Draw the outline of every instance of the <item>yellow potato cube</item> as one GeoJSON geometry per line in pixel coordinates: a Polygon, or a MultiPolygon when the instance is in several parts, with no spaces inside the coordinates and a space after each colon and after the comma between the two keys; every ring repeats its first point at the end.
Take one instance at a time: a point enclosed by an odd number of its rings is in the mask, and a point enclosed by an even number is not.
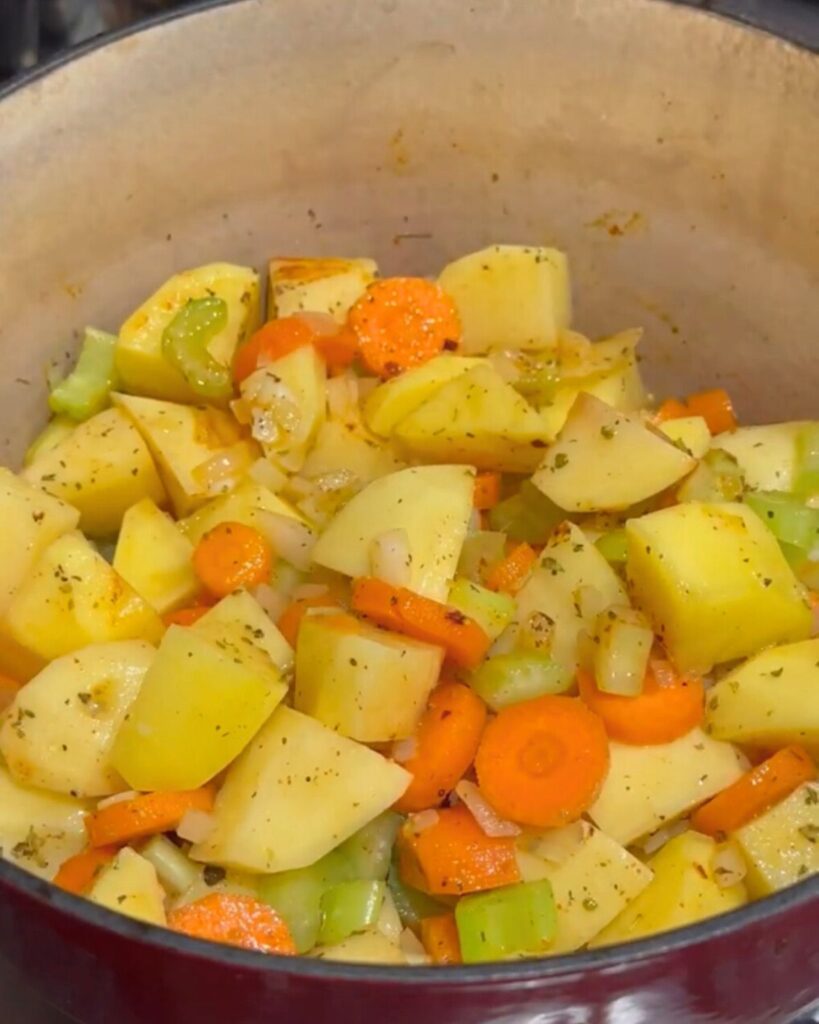
{"type": "Polygon", "coordinates": [[[179,526],[183,532],[194,545],[208,532],[221,522],[239,522],[258,529],[263,518],[261,513],[268,512],[302,521],[302,517],[291,505],[268,489],[250,480],[245,480],[230,493],[213,499],[186,518],[180,521],[179,526]]]}
{"type": "Polygon", "coordinates": [[[201,617],[191,628],[218,643],[228,642],[242,651],[242,661],[257,663],[262,673],[269,671],[270,662],[284,675],[293,669],[294,651],[256,599],[248,591],[239,590],[225,597],[201,617]]]}
{"type": "Polygon", "coordinates": [[[88,895],[91,901],[108,909],[151,924],[166,926],[166,917],[164,905],[165,894],[154,867],[148,860],[126,846],[117,855],[111,864],[107,865],[96,879],[88,895]]]}
{"type": "Polygon", "coordinates": [[[364,258],[347,259],[319,257],[315,258],[276,258],[269,262],[268,318],[283,317],[302,312],[319,312],[331,315],[340,323],[344,323],[351,307],[377,275],[377,265],[373,260],[364,258]]]}
{"type": "Polygon", "coordinates": [[[369,396],[364,405],[364,418],[367,425],[374,433],[386,437],[390,435],[398,423],[436,393],[443,385],[482,364],[482,360],[443,353],[420,366],[411,369],[379,385],[369,396]]]}

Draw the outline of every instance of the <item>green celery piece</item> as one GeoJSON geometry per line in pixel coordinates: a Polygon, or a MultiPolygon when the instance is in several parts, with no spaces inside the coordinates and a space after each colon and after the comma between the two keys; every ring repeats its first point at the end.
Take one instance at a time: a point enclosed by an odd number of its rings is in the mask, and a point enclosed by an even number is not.
{"type": "Polygon", "coordinates": [[[551,885],[546,879],[534,882],[521,883],[487,892],[465,896],[460,899],[455,910],[456,923],[464,963],[477,963],[540,954],[547,950],[554,937],[556,928],[556,911],[551,885]]]}
{"type": "Polygon", "coordinates": [[[557,525],[565,519],[565,514],[528,480],[522,484],[518,493],[500,503],[490,510],[489,517],[491,529],[505,533],[511,540],[536,544],[543,544],[557,525]]]}
{"type": "Polygon", "coordinates": [[[800,493],[809,494],[819,493],[819,423],[811,423],[802,428],[796,436],[796,469],[794,477],[794,490],[800,493]]]}
{"type": "Polygon", "coordinates": [[[181,849],[163,835],[156,835],[141,849],[141,853],[154,867],[160,880],[172,894],[179,894],[186,891],[198,881],[201,875],[201,866],[193,863],[181,849]]]}
{"type": "Polygon", "coordinates": [[[116,388],[115,355],[117,336],[89,327],[85,332],[83,343],[76,364],[70,374],[54,386],[49,397],[49,405],[53,413],[66,415],[75,421],[85,421],[108,406],[110,392],[116,388]]]}
{"type": "Polygon", "coordinates": [[[560,694],[569,689],[573,681],[573,673],[547,655],[531,652],[514,652],[490,657],[471,675],[470,684],[475,691],[493,710],[498,711],[508,706],[548,694],[560,694]]]}
{"type": "Polygon", "coordinates": [[[195,393],[206,399],[226,399],[233,393],[232,368],[223,366],[212,357],[207,347],[210,341],[226,327],[228,316],[227,303],[216,295],[203,298],[189,300],[163,331],[162,344],[163,356],[179,371],[195,393]]]}
{"type": "Polygon", "coordinates": [[[477,531],[467,535],[463,544],[457,570],[459,575],[475,581],[481,579],[488,568],[496,563],[504,556],[506,540],[504,533],[491,531],[477,531]]]}
{"type": "Polygon", "coordinates": [[[516,611],[515,601],[510,595],[492,591],[467,579],[459,578],[453,582],[448,595],[447,603],[478,623],[492,640],[496,639],[513,619],[516,611]]]}
{"type": "Polygon", "coordinates": [[[627,536],[624,528],[616,528],[600,536],[595,543],[597,549],[610,564],[617,565],[624,564],[627,559],[627,536]]]}
{"type": "Polygon", "coordinates": [[[808,507],[801,498],[788,492],[750,492],[745,495],[745,502],[763,521],[780,542],[796,548],[804,552],[809,552],[819,547],[819,510],[808,507]]]}
{"type": "Polygon", "coordinates": [[[408,886],[402,881],[395,862],[390,867],[388,878],[388,886],[399,915],[404,926],[417,930],[424,918],[440,915],[446,913],[450,910],[449,906],[418,890],[408,886]]]}
{"type": "Polygon", "coordinates": [[[39,456],[44,455],[51,451],[71,434],[76,426],[76,422],[67,416],[56,416],[50,420],[46,426],[30,444],[23,458],[23,466],[27,467],[36,461],[39,456]]]}
{"type": "Polygon", "coordinates": [[[353,879],[365,881],[372,880],[382,881],[386,879],[389,869],[396,836],[403,819],[395,812],[387,811],[380,815],[343,843],[336,852],[345,858],[353,879]]]}
{"type": "Polygon", "coordinates": [[[343,941],[351,935],[365,930],[376,923],[383,903],[386,887],[384,881],[366,880],[357,880],[340,883],[326,890],[321,901],[321,925],[319,933],[319,944],[324,945],[334,945],[343,941]]]}
{"type": "Polygon", "coordinates": [[[740,500],[745,488],[744,476],[735,458],[727,452],[715,448],[707,452],[693,473],[684,480],[677,492],[678,501],[683,502],[693,501],[718,502],[740,500]]]}

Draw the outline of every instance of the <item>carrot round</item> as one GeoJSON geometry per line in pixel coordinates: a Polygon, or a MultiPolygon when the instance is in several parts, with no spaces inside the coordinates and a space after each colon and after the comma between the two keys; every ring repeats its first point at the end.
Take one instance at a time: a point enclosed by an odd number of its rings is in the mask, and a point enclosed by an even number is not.
{"type": "Polygon", "coordinates": [[[277,623],[278,628],[291,647],[295,648],[301,623],[307,612],[313,608],[326,608],[339,607],[339,602],[328,592],[327,594],[315,597],[298,599],[294,601],[284,610],[277,623]]]}
{"type": "Polygon", "coordinates": [[[136,839],[171,830],[177,827],[186,813],[191,810],[212,811],[215,793],[209,786],[197,790],[147,793],[134,798],[107,805],[86,818],[86,825],[91,846],[96,847],[124,844],[136,839]]]}
{"type": "Polygon", "coordinates": [[[699,808],[693,815],[691,821],[692,828],[709,835],[727,834],[752,820],[788,796],[803,783],[816,778],[817,769],[810,755],[801,746],[793,745],[780,750],[763,762],[749,770],[735,782],[699,808]]]}
{"type": "Polygon", "coordinates": [[[220,522],[200,539],[194,551],[193,560],[194,571],[205,588],[216,597],[223,597],[242,587],[249,588],[268,581],[271,573],[273,552],[270,544],[258,530],[240,522],[220,522]]]}
{"type": "Polygon", "coordinates": [[[473,506],[480,511],[485,511],[494,507],[500,499],[502,477],[500,473],[493,471],[483,471],[476,474],[473,498],[473,506]]]}
{"type": "Polygon", "coordinates": [[[339,369],[351,364],[357,353],[357,338],[349,327],[335,324],[331,318],[320,315],[296,314],[290,316],[272,320],[262,326],[237,350],[234,360],[234,377],[237,383],[241,383],[257,369],[287,355],[301,347],[312,344],[331,369],[339,369]]]}
{"type": "Polygon", "coordinates": [[[427,953],[435,964],[458,964],[462,962],[459,937],[455,920],[454,914],[449,913],[423,918],[420,923],[421,941],[427,953]]]}
{"type": "Polygon", "coordinates": [[[460,780],[474,760],[486,720],[486,706],[470,687],[456,682],[444,682],[433,691],[415,734],[415,752],[402,766],[414,776],[409,786],[394,808],[403,814],[439,806],[460,780]]]}
{"type": "Polygon", "coordinates": [[[537,558],[537,554],[531,546],[525,543],[520,543],[511,552],[488,570],[485,579],[486,584],[489,589],[510,594],[514,594],[521,588],[537,558]]]}
{"type": "Polygon", "coordinates": [[[193,625],[196,622],[206,613],[210,610],[210,606],[205,604],[198,604],[166,613],[163,617],[163,622],[167,628],[172,625],[177,625],[185,627],[193,625]]]}
{"type": "Polygon", "coordinates": [[[577,698],[549,695],[522,702],[503,709],[484,731],[475,762],[480,789],[487,800],[501,816],[517,822],[542,828],[562,826],[577,820],[594,801],[607,773],[609,760],[608,741],[603,722],[577,698]]]}
{"type": "Polygon", "coordinates": [[[282,918],[272,907],[249,895],[217,892],[171,911],[168,915],[168,926],[173,930],[193,937],[261,952],[285,955],[296,955],[296,947],[288,926],[282,918]]]}
{"type": "Polygon", "coordinates": [[[599,690],[592,676],[584,671],[577,672],[581,699],[603,720],[608,735],[613,739],[632,745],[652,745],[670,742],[686,734],[701,722],[704,714],[704,689],[700,680],[693,676],[675,676],[671,682],[660,684],[650,666],[641,693],[635,697],[605,693],[599,690]]]}
{"type": "Polygon", "coordinates": [[[348,321],[357,336],[361,358],[371,372],[383,378],[390,378],[411,367],[425,363],[445,349],[456,349],[461,331],[460,320],[454,302],[438,285],[421,278],[389,278],[371,284],[350,310],[348,321]]]}
{"type": "Polygon", "coordinates": [[[404,588],[396,587],[373,577],[361,577],[354,581],[352,591],[352,608],[385,628],[426,642],[444,647],[449,658],[455,665],[464,668],[474,668],[482,661],[491,643],[490,638],[476,622],[457,610],[404,588]]]}
{"type": "Polygon", "coordinates": [[[718,388],[689,395],[684,402],[690,416],[701,416],[706,422],[711,433],[716,434],[735,430],[737,426],[737,420],[730,397],[724,389],[718,388]]]}
{"type": "Polygon", "coordinates": [[[407,885],[429,894],[450,895],[481,891],[515,883],[521,880],[514,839],[510,837],[489,837],[481,829],[464,804],[434,812],[437,816],[434,823],[420,831],[415,830],[411,820],[402,828],[398,835],[399,871],[402,879],[407,885]]]}
{"type": "Polygon", "coordinates": [[[23,684],[7,675],[0,673],[0,713],[12,704],[23,684]]]}
{"type": "Polygon", "coordinates": [[[104,846],[98,848],[90,847],[78,854],[66,860],[60,867],[54,879],[54,884],[66,891],[78,895],[84,894],[91,886],[102,869],[114,859],[118,850],[117,846],[104,846]]]}

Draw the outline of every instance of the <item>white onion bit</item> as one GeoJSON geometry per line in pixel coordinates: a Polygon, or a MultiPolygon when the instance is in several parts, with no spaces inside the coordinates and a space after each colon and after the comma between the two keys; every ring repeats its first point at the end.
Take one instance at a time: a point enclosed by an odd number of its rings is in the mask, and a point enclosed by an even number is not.
{"type": "Polygon", "coordinates": [[[743,881],[747,872],[747,865],[741,853],[735,844],[729,843],[721,847],[715,854],[713,860],[713,871],[714,879],[720,888],[727,888],[743,881]]]}
{"type": "Polygon", "coordinates": [[[314,532],[304,523],[298,519],[261,509],[257,509],[255,519],[256,525],[273,547],[275,553],[300,571],[308,571],[312,564],[312,551],[317,538],[314,532]]]}
{"type": "Polygon", "coordinates": [[[271,620],[276,623],[290,602],[286,596],[273,589],[269,584],[260,584],[251,591],[252,595],[257,601],[271,620]]]}
{"type": "Polygon", "coordinates": [[[182,839],[194,843],[201,843],[207,841],[214,829],[216,822],[212,815],[200,810],[191,809],[185,813],[176,830],[177,835],[182,839]]]}
{"type": "Polygon", "coordinates": [[[414,757],[417,750],[417,742],[416,737],[413,736],[400,740],[394,743],[392,750],[392,757],[398,764],[405,764],[414,757]]]}
{"type": "Polygon", "coordinates": [[[126,791],[111,796],[101,800],[97,804],[97,809],[102,810],[107,807],[112,806],[119,803],[137,798],[140,794],[135,791],[126,791]]]}
{"type": "Polygon", "coordinates": [[[438,823],[439,817],[438,811],[431,809],[411,815],[408,820],[410,827],[415,834],[419,834],[438,823]]]}
{"type": "Polygon", "coordinates": [[[423,946],[412,930],[408,928],[404,928],[399,938],[399,946],[406,959],[408,964],[415,965],[428,964],[430,960],[423,946]]]}
{"type": "Polygon", "coordinates": [[[649,856],[656,852],[668,842],[676,836],[686,831],[689,827],[689,823],[687,819],[682,819],[664,826],[654,832],[645,838],[640,845],[645,854],[649,856]]]}
{"type": "Polygon", "coordinates": [[[513,822],[501,818],[488,803],[475,783],[464,779],[459,782],[455,788],[456,793],[466,806],[483,832],[490,837],[502,837],[517,836],[521,834],[521,828],[513,822]]]}
{"type": "Polygon", "coordinates": [[[537,836],[531,847],[532,853],[556,865],[562,864],[572,856],[586,840],[591,833],[591,826],[583,819],[561,828],[550,829],[537,836]]]}

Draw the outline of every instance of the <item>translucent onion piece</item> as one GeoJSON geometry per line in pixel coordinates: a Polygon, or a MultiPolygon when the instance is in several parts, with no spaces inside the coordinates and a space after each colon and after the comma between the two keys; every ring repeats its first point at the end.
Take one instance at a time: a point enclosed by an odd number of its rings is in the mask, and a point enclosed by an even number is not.
{"type": "Polygon", "coordinates": [[[192,473],[194,479],[203,489],[208,496],[214,496],[235,488],[252,464],[257,449],[246,442],[239,442],[215,455],[195,468],[192,473]]]}
{"type": "Polygon", "coordinates": [[[265,458],[258,458],[249,468],[248,475],[257,483],[275,493],[279,492],[286,486],[288,479],[286,474],[269,460],[265,458]]]}
{"type": "Polygon", "coordinates": [[[317,538],[314,532],[300,520],[259,509],[256,516],[256,525],[270,543],[277,555],[302,572],[309,570],[312,563],[312,551],[317,538]]]}
{"type": "Polygon", "coordinates": [[[275,623],[277,622],[290,602],[286,595],[277,591],[268,584],[261,584],[252,590],[252,594],[258,602],[270,619],[275,623]]]}
{"type": "Polygon", "coordinates": [[[714,856],[712,865],[713,869],[714,879],[720,888],[727,888],[742,882],[747,873],[747,865],[738,847],[732,843],[727,843],[719,848],[714,856]]]}
{"type": "Polygon", "coordinates": [[[201,843],[207,841],[216,824],[215,818],[210,814],[199,810],[192,809],[185,813],[176,830],[176,834],[181,838],[192,843],[201,843]]]}
{"type": "Polygon", "coordinates": [[[530,850],[533,854],[558,865],[562,864],[578,850],[590,833],[591,827],[587,822],[580,820],[562,828],[550,829],[538,834],[531,843],[530,850]]]}
{"type": "Polygon", "coordinates": [[[393,744],[392,751],[392,759],[400,764],[404,764],[413,758],[417,750],[417,739],[413,736],[398,741],[393,744]]]}
{"type": "Polygon", "coordinates": [[[669,841],[678,835],[686,831],[689,827],[689,823],[687,819],[682,819],[664,826],[659,829],[644,839],[640,846],[644,853],[649,856],[654,854],[669,841]]]}
{"type": "Polygon", "coordinates": [[[408,820],[413,831],[418,834],[435,825],[439,819],[439,815],[436,810],[430,809],[410,816],[408,820]]]}
{"type": "Polygon", "coordinates": [[[519,836],[523,830],[513,822],[502,819],[486,801],[476,784],[464,779],[459,782],[455,788],[455,792],[466,806],[483,832],[489,837],[500,837],[519,836]]]}
{"type": "Polygon", "coordinates": [[[97,810],[102,810],[106,807],[137,798],[140,794],[135,791],[126,791],[108,797],[101,800],[97,803],[97,810]]]}

